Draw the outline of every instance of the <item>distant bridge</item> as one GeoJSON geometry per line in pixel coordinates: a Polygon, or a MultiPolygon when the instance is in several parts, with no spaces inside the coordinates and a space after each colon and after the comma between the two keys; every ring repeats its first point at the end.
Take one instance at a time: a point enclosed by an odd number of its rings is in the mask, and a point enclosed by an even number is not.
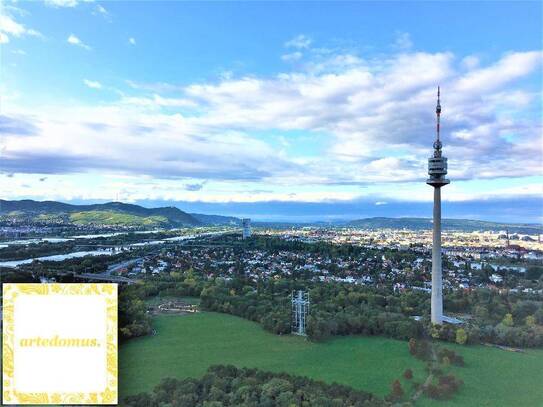
{"type": "Polygon", "coordinates": [[[114,283],[127,284],[129,285],[135,283],[135,281],[129,278],[121,276],[115,276],[104,273],[83,273],[81,274],[74,274],[74,279],[78,279],[94,281],[101,281],[114,283]]]}
{"type": "Polygon", "coordinates": [[[129,247],[129,244],[125,245],[125,246],[117,244],[118,245],[100,244],[76,244],[75,247],[80,248],[98,248],[113,249],[113,251],[119,251],[124,250],[124,249],[129,247]]]}

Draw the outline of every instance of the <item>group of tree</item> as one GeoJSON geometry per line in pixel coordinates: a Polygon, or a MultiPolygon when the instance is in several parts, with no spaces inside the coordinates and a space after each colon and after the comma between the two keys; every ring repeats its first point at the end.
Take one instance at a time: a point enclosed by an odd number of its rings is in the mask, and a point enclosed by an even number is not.
{"type": "Polygon", "coordinates": [[[411,338],[408,343],[409,353],[416,358],[426,362],[435,361],[444,364],[445,366],[454,365],[462,367],[465,365],[463,357],[454,351],[447,348],[442,348],[436,349],[436,345],[428,340],[411,338]]]}
{"type": "Polygon", "coordinates": [[[387,402],[370,393],[337,384],[327,384],[304,377],[291,375],[284,373],[273,373],[262,371],[257,369],[237,368],[233,366],[211,366],[202,378],[175,379],[171,378],[163,379],[161,383],[155,387],[152,393],[143,393],[125,398],[123,404],[128,407],[163,407],[167,406],[176,407],[215,407],[228,406],[263,407],[286,406],[327,406],[334,407],[353,406],[376,407],[389,405],[387,402]]]}
{"type": "MultiPolygon", "coordinates": [[[[408,343],[409,352],[414,357],[425,362],[428,370],[430,381],[420,384],[413,381],[413,385],[416,390],[421,390],[428,397],[435,399],[450,399],[459,389],[463,385],[463,381],[450,372],[450,365],[461,367],[465,365],[463,357],[451,349],[443,348],[428,340],[411,338],[408,343]]],[[[409,369],[404,372],[404,378],[410,381],[413,377],[412,371],[409,369]]],[[[389,397],[394,397],[394,384],[389,397]]]]}
{"type": "Polygon", "coordinates": [[[240,279],[217,279],[205,283],[201,293],[202,307],[208,310],[232,314],[261,323],[265,329],[277,334],[289,333],[291,329],[291,319],[290,296],[292,291],[302,287],[309,291],[311,303],[307,324],[307,333],[310,339],[317,341],[325,340],[331,336],[356,334],[379,335],[406,340],[412,337],[420,337],[424,334],[430,334],[433,338],[461,344],[488,343],[521,347],[543,347],[543,302],[535,298],[530,299],[524,295],[499,293],[491,290],[480,290],[452,292],[446,294],[446,308],[448,312],[461,312],[469,316],[463,325],[432,325],[427,317],[418,322],[412,316],[429,316],[429,297],[421,291],[407,291],[395,293],[388,289],[340,283],[322,283],[284,279],[260,281],[256,284],[240,279]]]}
{"type": "Polygon", "coordinates": [[[509,292],[500,292],[496,290],[482,289],[477,290],[448,292],[445,297],[445,309],[450,313],[460,313],[468,316],[463,327],[444,325],[440,327],[428,327],[433,337],[462,344],[467,343],[490,343],[520,347],[543,347],[543,300],[540,295],[509,292]]]}
{"type": "Polygon", "coordinates": [[[424,390],[424,394],[433,399],[442,400],[450,399],[459,389],[463,385],[463,381],[459,379],[452,374],[447,374],[443,375],[439,375],[437,379],[437,383],[431,383],[426,386],[424,390]]]}
{"type": "MultiPolygon", "coordinates": [[[[305,282],[311,301],[310,313],[307,322],[307,333],[310,340],[321,341],[335,335],[363,334],[368,335],[381,335],[406,340],[421,333],[422,324],[409,317],[407,312],[419,306],[422,294],[411,292],[402,298],[392,295],[387,295],[379,290],[361,286],[329,283],[325,284],[305,282]]],[[[256,287],[238,282],[217,279],[213,284],[206,285],[201,294],[201,305],[204,309],[236,315],[261,323],[265,329],[277,334],[285,334],[291,332],[291,309],[290,304],[292,291],[299,288],[299,283],[284,279],[265,281],[261,281],[256,287]]]]}
{"type": "Polygon", "coordinates": [[[78,274],[83,273],[101,273],[106,271],[109,265],[126,260],[129,254],[123,253],[117,253],[117,254],[97,256],[89,256],[81,258],[71,258],[60,261],[36,261],[26,264],[20,265],[17,270],[29,273],[36,276],[43,276],[49,278],[54,278],[72,273],[78,274]]]}
{"type": "Polygon", "coordinates": [[[145,298],[145,287],[142,285],[130,285],[126,286],[121,286],[119,290],[118,312],[119,312],[118,320],[119,330],[119,336],[121,341],[140,336],[150,334],[152,330],[151,319],[147,311],[147,306],[145,302],[142,298],[145,298]]]}

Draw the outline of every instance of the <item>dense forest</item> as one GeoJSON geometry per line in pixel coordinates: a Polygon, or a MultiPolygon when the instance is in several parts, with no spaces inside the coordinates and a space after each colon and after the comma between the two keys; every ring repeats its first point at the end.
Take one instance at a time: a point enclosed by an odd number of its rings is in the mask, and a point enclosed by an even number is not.
{"type": "Polygon", "coordinates": [[[386,406],[390,404],[369,393],[356,390],[349,387],[337,384],[327,384],[304,377],[291,375],[284,373],[271,373],[255,369],[239,368],[232,366],[212,366],[202,378],[198,379],[191,378],[180,380],[171,378],[165,379],[150,393],[144,393],[127,397],[122,404],[129,407],[157,407],[162,406],[195,407],[199,406],[212,407],[230,406],[263,407],[286,406],[326,406],[335,407],[350,406],[371,407],[386,406]]]}
{"type": "MultiPolygon", "coordinates": [[[[311,312],[308,318],[307,334],[311,340],[324,340],[331,336],[356,334],[371,335],[381,335],[405,340],[430,334],[434,338],[463,344],[485,342],[522,347],[543,347],[543,301],[534,299],[529,299],[517,294],[503,294],[490,290],[457,291],[445,293],[445,309],[450,313],[469,314],[462,326],[446,324],[440,327],[432,326],[426,317],[416,321],[413,316],[429,316],[429,296],[423,292],[409,291],[394,293],[386,290],[363,286],[335,283],[306,283],[302,285],[308,290],[311,300],[311,312]]],[[[293,289],[299,288],[302,284],[281,280],[262,283],[256,287],[244,285],[235,280],[227,282],[218,280],[212,285],[207,285],[201,293],[202,305],[204,309],[233,314],[261,323],[265,329],[277,334],[290,333],[290,294],[293,289]]]]}
{"type": "MultiPolygon", "coordinates": [[[[382,294],[376,289],[347,285],[329,284],[313,284],[309,292],[311,300],[311,312],[308,318],[307,331],[309,338],[317,341],[324,340],[334,335],[362,334],[371,335],[382,335],[405,340],[421,335],[422,325],[402,312],[415,309],[424,299],[423,295],[412,292],[405,296],[401,302],[398,296],[382,294]]],[[[201,292],[201,306],[205,309],[233,314],[261,323],[265,329],[278,334],[290,333],[291,323],[290,293],[300,285],[286,280],[264,282],[255,288],[247,285],[243,286],[237,281],[224,282],[218,281],[213,285],[208,286],[201,292]]]]}

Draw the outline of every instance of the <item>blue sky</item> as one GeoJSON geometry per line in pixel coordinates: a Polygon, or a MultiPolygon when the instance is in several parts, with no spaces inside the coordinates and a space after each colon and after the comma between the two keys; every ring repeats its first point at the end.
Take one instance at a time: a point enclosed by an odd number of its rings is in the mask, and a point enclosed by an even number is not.
{"type": "Polygon", "coordinates": [[[0,162],[2,196],[9,199],[51,199],[75,202],[121,200],[146,204],[173,203],[184,209],[274,219],[424,215],[432,196],[431,188],[424,184],[435,126],[435,87],[442,86],[444,154],[449,157],[451,185],[443,190],[444,216],[534,222],[542,221],[541,33],[541,2],[182,2],[113,2],[53,0],[45,2],[3,2],[0,23],[1,73],[0,141],[2,150],[0,162]]]}

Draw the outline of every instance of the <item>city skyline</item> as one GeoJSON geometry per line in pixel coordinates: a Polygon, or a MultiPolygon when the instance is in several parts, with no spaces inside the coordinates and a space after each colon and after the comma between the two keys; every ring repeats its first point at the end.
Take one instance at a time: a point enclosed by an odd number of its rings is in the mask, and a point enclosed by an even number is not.
{"type": "Polygon", "coordinates": [[[424,185],[426,160],[433,140],[435,89],[440,84],[448,108],[441,125],[450,159],[449,177],[455,180],[444,197],[444,212],[456,217],[504,221],[541,222],[542,169],[541,134],[541,3],[432,3],[403,5],[396,3],[295,4],[248,4],[138,3],[86,2],[53,0],[45,3],[4,3],[0,25],[2,53],[2,88],[0,191],[6,199],[60,200],[70,202],[98,202],[119,200],[153,206],[174,203],[183,210],[281,220],[353,218],[371,216],[429,216],[433,193],[424,185]],[[463,16],[461,25],[454,17],[463,16]]]}

